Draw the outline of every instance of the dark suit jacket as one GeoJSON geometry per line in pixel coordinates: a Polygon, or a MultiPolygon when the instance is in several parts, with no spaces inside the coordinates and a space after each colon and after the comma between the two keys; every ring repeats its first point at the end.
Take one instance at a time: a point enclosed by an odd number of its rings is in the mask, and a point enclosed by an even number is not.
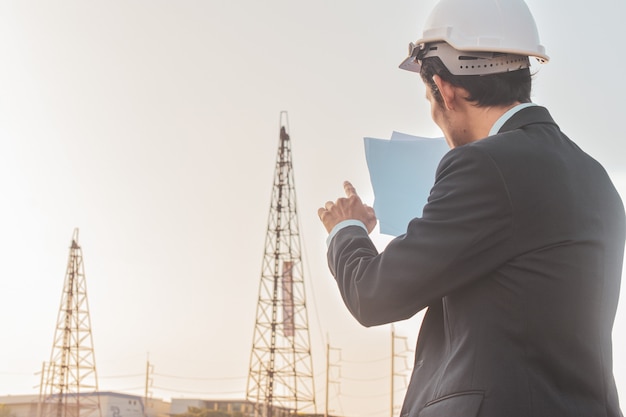
{"type": "Polygon", "coordinates": [[[437,170],[436,179],[422,217],[410,221],[406,234],[397,237],[379,254],[363,229],[354,225],[341,230],[329,244],[328,261],[343,298],[351,313],[366,327],[406,319],[428,306],[418,339],[414,368],[401,416],[440,417],[579,417],[621,416],[613,375],[611,333],[618,299],[625,238],[625,217],[623,203],[603,168],[562,133],[544,107],[524,108],[507,121],[498,134],[452,150],[445,155],[437,170]]]}

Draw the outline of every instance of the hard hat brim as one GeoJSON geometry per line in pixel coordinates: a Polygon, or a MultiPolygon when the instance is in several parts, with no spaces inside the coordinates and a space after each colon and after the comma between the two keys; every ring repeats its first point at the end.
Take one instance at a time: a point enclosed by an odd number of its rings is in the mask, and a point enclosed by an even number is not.
{"type": "Polygon", "coordinates": [[[435,40],[427,42],[422,38],[416,42],[409,44],[409,56],[399,64],[399,68],[405,70],[419,73],[421,69],[421,59],[432,56],[439,56],[452,74],[457,75],[485,75],[506,72],[530,67],[528,57],[533,56],[541,63],[546,63],[550,59],[547,55],[534,52],[517,50],[510,48],[503,49],[491,47],[479,48],[475,47],[460,49],[443,40],[435,40]],[[471,60],[476,60],[476,62],[462,65],[457,63],[458,59],[471,60]],[[434,49],[432,45],[438,45],[434,49]]]}

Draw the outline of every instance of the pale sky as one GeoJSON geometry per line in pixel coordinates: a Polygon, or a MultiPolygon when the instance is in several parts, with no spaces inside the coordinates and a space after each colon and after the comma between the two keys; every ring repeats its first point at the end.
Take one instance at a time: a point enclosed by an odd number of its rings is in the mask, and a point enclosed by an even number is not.
{"type": "MultiPolygon", "coordinates": [[[[389,416],[390,326],[362,329],[347,312],[326,266],[324,230],[317,217],[317,208],[342,193],[341,181],[351,179],[366,202],[373,203],[363,149],[363,136],[389,137],[393,130],[424,136],[442,135],[431,120],[420,77],[398,69],[410,41],[417,39],[434,0],[253,1],[249,0],[40,1],[4,0],[0,4],[0,254],[0,316],[3,322],[0,349],[0,395],[37,394],[42,362],[49,360],[73,228],[80,228],[100,389],[143,395],[147,358],[154,367],[152,394],[157,398],[244,398],[278,141],[280,111],[288,110],[305,267],[318,411],[324,411],[325,341],[341,352],[330,396],[330,411],[348,416],[389,416]]],[[[620,77],[626,61],[621,51],[624,0],[569,1],[528,0],[551,62],[537,68],[533,100],[549,109],[564,132],[605,166],[622,195],[626,197],[626,166],[622,129],[626,85],[620,77]]],[[[626,404],[626,304],[622,298],[614,329],[615,374],[622,403],[626,404]]],[[[414,344],[420,317],[396,325],[396,333],[414,344]]]]}

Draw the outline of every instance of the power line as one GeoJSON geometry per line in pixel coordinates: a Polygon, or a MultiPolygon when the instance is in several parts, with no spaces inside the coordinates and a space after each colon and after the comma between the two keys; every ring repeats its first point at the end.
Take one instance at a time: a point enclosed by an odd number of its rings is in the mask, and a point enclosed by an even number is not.
{"type": "Polygon", "coordinates": [[[357,398],[361,399],[365,398],[369,399],[374,398],[388,397],[389,395],[388,393],[384,393],[375,395],[368,394],[360,395],[352,394],[348,394],[342,393],[342,396],[350,398],[357,398]]]}
{"type": "Polygon", "coordinates": [[[194,377],[182,376],[162,374],[158,373],[154,373],[153,375],[167,378],[180,379],[190,380],[209,381],[214,381],[237,380],[244,380],[248,377],[244,376],[232,377],[194,377]]]}
{"type": "Polygon", "coordinates": [[[133,374],[129,375],[115,375],[103,376],[99,375],[99,378],[102,379],[117,379],[126,378],[137,377],[141,377],[146,376],[143,374],[133,374]]]}
{"type": "Polygon", "coordinates": [[[379,362],[388,361],[390,360],[390,356],[386,356],[386,357],[376,359],[364,360],[363,361],[351,360],[341,359],[341,362],[345,363],[356,364],[367,364],[379,362]]]}
{"type": "Polygon", "coordinates": [[[341,376],[340,378],[344,380],[355,382],[370,382],[384,380],[386,380],[390,377],[386,376],[367,378],[352,378],[341,376]]]}
{"type": "Polygon", "coordinates": [[[224,391],[220,392],[214,391],[199,391],[181,390],[158,386],[153,386],[152,388],[180,394],[194,394],[217,395],[226,395],[239,394],[243,397],[246,393],[242,391],[224,391]]]}
{"type": "MultiPolygon", "coordinates": [[[[153,375],[161,377],[185,380],[211,381],[239,380],[245,380],[247,376],[225,377],[204,377],[186,376],[165,374],[157,373],[153,373],[153,375]]],[[[99,376],[100,379],[117,379],[139,377],[144,377],[146,374],[129,374],[125,375],[115,375],[99,376]]]]}

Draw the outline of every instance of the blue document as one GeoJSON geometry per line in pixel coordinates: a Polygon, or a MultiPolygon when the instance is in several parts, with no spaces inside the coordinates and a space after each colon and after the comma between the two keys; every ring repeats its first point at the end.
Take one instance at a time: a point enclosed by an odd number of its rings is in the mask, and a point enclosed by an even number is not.
{"type": "Polygon", "coordinates": [[[379,222],[380,233],[395,236],[404,234],[410,220],[421,216],[423,208],[426,203],[435,178],[436,169],[441,159],[449,149],[444,138],[424,138],[393,132],[390,140],[384,139],[364,138],[365,152],[375,199],[373,206],[379,222]]]}

